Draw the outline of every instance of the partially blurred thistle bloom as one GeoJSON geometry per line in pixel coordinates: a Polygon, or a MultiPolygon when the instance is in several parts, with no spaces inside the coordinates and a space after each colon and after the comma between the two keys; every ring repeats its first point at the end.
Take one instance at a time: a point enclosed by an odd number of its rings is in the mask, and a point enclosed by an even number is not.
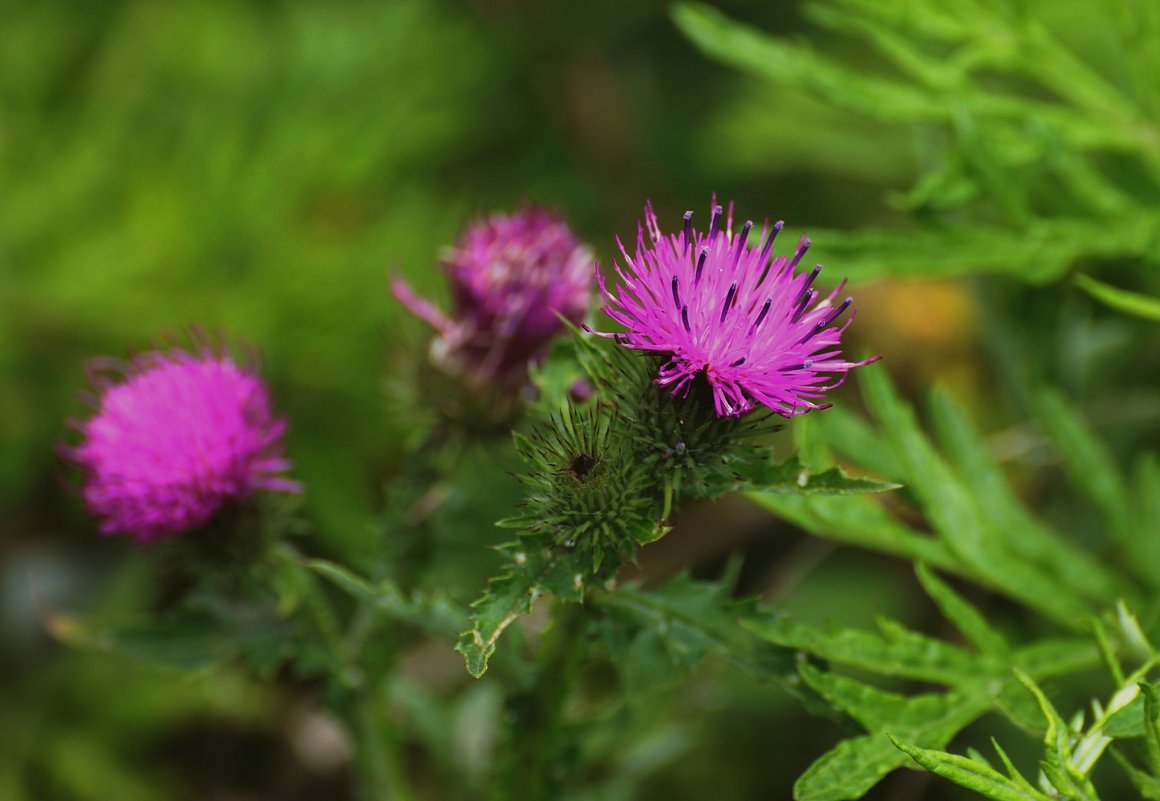
{"type": "Polygon", "coordinates": [[[433,327],[438,333],[431,350],[436,362],[478,386],[497,385],[507,389],[517,389],[526,381],[528,364],[543,355],[547,343],[564,328],[557,315],[578,324],[587,310],[591,287],[592,253],[576,239],[565,221],[540,208],[531,207],[509,215],[495,215],[470,224],[456,246],[444,255],[441,264],[450,281],[453,309],[449,318],[426,299],[418,297],[403,279],[392,280],[393,295],[415,315],[433,327]]]}
{"type": "Polygon", "coordinates": [[[646,204],[644,226],[639,226],[635,259],[617,239],[625,264],[613,263],[622,285],[619,294],[609,289],[598,272],[606,314],[628,330],[614,335],[626,347],[667,355],[655,383],[687,393],[696,376],[703,375],[711,388],[718,417],[737,416],[761,404],[784,418],[829,406],[818,402],[827,391],[843,383],[848,370],[877,360],[851,362],[843,358],[838,344],[854,313],[840,327],[834,325],[854,301],[850,297],[834,305],[845,281],[821,301],[812,285],[821,270],[820,264],[807,274],[794,272],[811,243],[803,236],[792,258],[771,255],[774,241],[784,222],[763,226],[760,247],[749,247],[750,220],[734,233],[732,203],[726,216],[714,200],[708,232],[702,233],[692,227],[693,211],[686,212],[681,233],[662,235],[650,202],[646,204]]]}
{"type": "Polygon", "coordinates": [[[98,393],[96,414],[79,425],[83,441],[67,453],[87,474],[82,494],[91,512],[100,518],[102,534],[128,534],[145,543],[186,532],[207,523],[223,505],[260,491],[299,492],[300,486],[282,475],[291,465],[281,454],[285,421],[272,416],[267,389],[258,376],[236,364],[230,356],[205,348],[193,354],[178,349],[145,353],[120,370],[119,381],[94,373],[98,393]]]}

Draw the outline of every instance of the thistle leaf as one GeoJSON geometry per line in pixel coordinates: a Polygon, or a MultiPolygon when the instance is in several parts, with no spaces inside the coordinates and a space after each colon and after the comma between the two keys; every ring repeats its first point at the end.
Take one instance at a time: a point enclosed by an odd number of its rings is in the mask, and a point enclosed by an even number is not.
{"type": "Polygon", "coordinates": [[[1024,781],[1015,780],[1002,775],[990,767],[978,761],[940,751],[918,747],[890,734],[890,741],[898,748],[927,770],[995,801],[1051,801],[1051,797],[1032,788],[1024,781]]]}
{"type": "Polygon", "coordinates": [[[885,492],[900,488],[901,484],[862,477],[853,477],[837,466],[817,472],[811,471],[796,456],[778,465],[760,466],[750,472],[740,474],[759,491],[776,494],[809,495],[850,495],[885,492]]]}

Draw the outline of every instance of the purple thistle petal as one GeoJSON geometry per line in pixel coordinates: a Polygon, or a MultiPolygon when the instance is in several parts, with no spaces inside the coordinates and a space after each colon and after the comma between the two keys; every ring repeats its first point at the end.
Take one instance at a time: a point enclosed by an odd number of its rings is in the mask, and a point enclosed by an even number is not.
{"type": "MultiPolygon", "coordinates": [[[[551,339],[564,330],[560,317],[578,325],[587,310],[591,288],[592,255],[563,220],[538,207],[530,207],[510,215],[494,215],[469,224],[456,246],[445,254],[441,264],[450,281],[453,311],[446,316],[429,302],[414,295],[403,281],[392,282],[393,293],[409,311],[435,328],[438,334],[431,351],[442,364],[476,385],[494,384],[516,391],[527,379],[527,365],[541,357],[551,339]]],[[[646,297],[627,275],[621,276],[635,296],[646,297]]],[[[648,228],[656,243],[661,236],[653,214],[648,228]]],[[[644,226],[639,228],[638,249],[643,248],[644,226]]],[[[622,245],[625,260],[632,270],[632,262],[622,245]]],[[[646,294],[655,289],[645,285],[646,294]]]]}
{"type": "Polygon", "coordinates": [[[712,389],[715,409],[720,416],[739,415],[761,404],[786,417],[829,406],[818,402],[827,391],[841,384],[849,370],[878,360],[852,362],[841,359],[840,338],[853,319],[853,314],[840,326],[833,325],[854,302],[850,298],[835,306],[845,281],[821,301],[813,284],[821,269],[819,264],[808,275],[794,272],[812,243],[801,236],[792,258],[770,256],[774,241],[783,224],[780,220],[764,232],[761,249],[749,247],[748,237],[753,225],[748,220],[736,234],[732,229],[733,203],[727,212],[712,198],[709,232],[702,234],[693,229],[689,212],[679,234],[662,235],[650,202],[646,207],[644,227],[650,231],[651,245],[640,235],[634,257],[621,246],[624,264],[614,261],[615,271],[622,281],[619,293],[599,280],[605,315],[628,329],[616,339],[629,348],[669,354],[655,381],[675,393],[687,393],[693,379],[703,374],[712,389]]]}

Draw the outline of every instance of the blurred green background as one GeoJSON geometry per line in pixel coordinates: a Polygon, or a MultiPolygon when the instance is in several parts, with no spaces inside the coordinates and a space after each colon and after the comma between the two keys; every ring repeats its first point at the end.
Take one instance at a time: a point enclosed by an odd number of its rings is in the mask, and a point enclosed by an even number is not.
{"type": "MultiPolygon", "coordinates": [[[[616,234],[631,235],[647,197],[670,227],[684,209],[707,210],[711,191],[737,200],[740,216],[786,218],[789,230],[903,225],[905,216],[888,198],[913,184],[931,144],[906,126],[854,119],[808,93],[760,82],[707,59],[674,26],[660,0],[399,0],[330,2],[105,0],[6,0],[0,4],[0,707],[0,799],[342,798],[347,780],[325,760],[328,730],[299,691],[255,686],[227,671],[192,681],[98,655],[66,653],[43,634],[43,618],[51,609],[132,609],[151,593],[139,552],[126,542],[100,539],[68,486],[75,481],[56,454],[69,435],[64,420],[83,415],[84,360],[96,355],[126,356],[199,327],[257,349],[280,411],[290,418],[289,451],[308,490],[304,511],[321,533],[310,549],[358,561],[375,554],[384,483],[400,469],[405,427],[388,413],[382,385],[411,362],[400,353],[422,346],[422,327],[403,316],[385,289],[390,271],[404,272],[420,292],[443,296],[436,256],[470,217],[535,199],[563,211],[606,265],[616,234]]],[[[792,705],[770,688],[711,686],[688,726],[653,731],[637,757],[648,797],[774,798],[837,734],[832,726],[778,731],[792,705]],[[689,740],[715,744],[678,774],[653,771],[689,740]]],[[[892,372],[912,389],[937,377],[990,409],[975,336],[980,317],[971,293],[955,282],[914,281],[853,287],[862,309],[852,348],[885,353],[892,372]]],[[[873,610],[912,620],[913,583],[907,565],[842,555],[783,600],[813,619],[869,620],[873,610]],[[840,593],[850,575],[863,582],[859,598],[840,593]]],[[[728,0],[717,7],[766,31],[793,36],[809,30],[796,1],[728,0]]],[[[768,536],[772,521],[742,504],[715,519],[725,544],[768,536]]],[[[791,573],[831,555],[781,531],[768,561],[789,551],[791,573]]],[[[677,540],[655,563],[685,564],[703,555],[677,540]]],[[[843,276],[843,264],[830,260],[826,278],[843,276]]],[[[926,779],[902,776],[901,791],[926,779]]],[[[1064,23],[1081,33],[1080,16],[1064,23]]]]}

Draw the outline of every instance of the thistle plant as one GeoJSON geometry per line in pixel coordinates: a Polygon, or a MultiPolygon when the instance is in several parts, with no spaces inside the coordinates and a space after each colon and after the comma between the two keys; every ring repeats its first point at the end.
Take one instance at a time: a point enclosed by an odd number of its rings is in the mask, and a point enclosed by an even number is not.
{"type": "Polygon", "coordinates": [[[474,219],[430,264],[448,283],[444,308],[395,276],[391,293],[425,337],[390,382],[405,385],[417,413],[403,453],[368,483],[382,486],[382,507],[351,551],[295,498],[311,494],[305,460],[285,438],[306,425],[276,415],[296,385],[265,384],[254,362],[208,346],[153,351],[125,363],[94,361],[91,406],[64,450],[96,533],[131,538],[150,591],[131,615],[45,609],[45,625],[62,642],[201,674],[222,670],[307,700],[337,725],[361,799],[626,799],[702,795],[700,778],[725,797],[790,797],[803,801],[942,796],[948,783],[996,801],[1160,797],[1160,466],[1155,454],[1155,270],[1160,173],[1160,18],[1149,3],[1106,3],[1115,33],[1109,63],[1089,64],[1045,12],[1004,2],[830,0],[807,7],[817,46],[759,32],[701,4],[677,4],[673,19],[698,49],[759,79],[703,110],[729,141],[721,163],[751,151],[764,114],[870,118],[869,143],[812,136],[797,149],[842,175],[865,166],[865,153],[914,146],[912,185],[883,200],[903,216],[899,226],[837,230],[736,216],[732,201],[669,219],[647,202],[634,239],[600,235],[587,247],[562,214],[533,206],[474,219]],[[819,253],[854,284],[864,314],[911,314],[870,279],[961,275],[981,313],[988,384],[918,392],[889,348],[860,349],[853,297],[812,259],[819,253]],[[676,575],[649,560],[676,541],[718,544],[729,509],[764,510],[793,548],[761,538],[717,547],[702,561],[680,554],[676,575]],[[833,584],[794,596],[837,549],[876,554],[833,584]],[[929,789],[900,789],[899,769],[929,773],[929,789]],[[905,585],[893,609],[875,607],[882,584],[905,585]],[[827,37],[851,34],[871,47],[832,47],[827,37]]]}

